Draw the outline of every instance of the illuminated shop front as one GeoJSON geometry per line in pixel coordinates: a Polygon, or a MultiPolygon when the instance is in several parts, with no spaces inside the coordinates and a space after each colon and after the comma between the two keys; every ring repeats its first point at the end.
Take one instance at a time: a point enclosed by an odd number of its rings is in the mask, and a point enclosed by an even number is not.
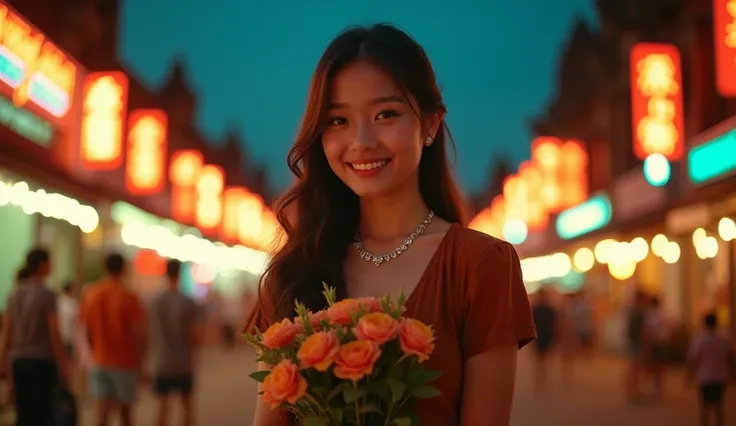
{"type": "Polygon", "coordinates": [[[0,1],[0,304],[4,305],[6,296],[15,283],[15,274],[22,265],[26,251],[35,246],[43,246],[51,252],[52,272],[48,284],[53,288],[58,288],[68,282],[77,283],[80,278],[80,258],[81,236],[96,231],[99,219],[91,194],[68,176],[74,165],[72,155],[78,141],[79,127],[79,82],[83,77],[84,71],[76,61],[59,48],[41,32],[16,12],[4,1],[0,1]]]}
{"type": "Polygon", "coordinates": [[[13,174],[0,170],[0,249],[0,300],[4,306],[6,296],[14,285],[16,273],[22,265],[27,251],[36,246],[42,246],[50,251],[52,259],[52,272],[48,284],[56,289],[68,282],[76,282],[80,277],[79,273],[80,233],[92,233],[98,228],[99,217],[95,208],[69,196],[60,194],[31,182],[17,178],[13,174]]]}
{"type": "Polygon", "coordinates": [[[133,263],[136,279],[132,281],[141,294],[149,294],[158,288],[166,257],[177,259],[187,264],[182,279],[182,285],[185,291],[194,296],[203,297],[211,287],[226,296],[238,297],[244,290],[253,288],[270,258],[267,253],[239,245],[228,245],[205,238],[200,231],[193,227],[182,225],[172,220],[162,219],[147,213],[129,204],[117,201],[110,206],[110,216],[114,225],[108,235],[107,245],[122,250],[133,263]]]}
{"type": "Polygon", "coordinates": [[[722,318],[722,323],[731,325],[732,331],[736,333],[736,320],[733,313],[736,306],[736,266],[734,243],[736,236],[736,185],[734,181],[736,170],[736,117],[732,117],[695,138],[687,156],[687,166],[684,170],[682,178],[686,195],[697,198],[698,202],[673,211],[669,222],[672,228],[676,229],[682,241],[687,261],[685,280],[692,298],[690,306],[691,322],[694,326],[705,311],[715,310],[722,318]],[[698,199],[698,194],[706,194],[698,199]]]}

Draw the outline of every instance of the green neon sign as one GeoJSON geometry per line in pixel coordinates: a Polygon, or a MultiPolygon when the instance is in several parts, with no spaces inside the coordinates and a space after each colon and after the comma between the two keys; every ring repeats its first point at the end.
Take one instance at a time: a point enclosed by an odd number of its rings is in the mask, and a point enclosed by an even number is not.
{"type": "Polygon", "coordinates": [[[736,170],[736,129],[733,129],[708,142],[692,148],[688,154],[688,169],[690,180],[698,185],[736,170]]]}
{"type": "Polygon", "coordinates": [[[556,229],[559,236],[563,239],[568,240],[588,233],[608,225],[612,218],[612,205],[609,199],[604,195],[596,195],[584,202],[560,213],[556,221],[556,229]]]}
{"type": "Polygon", "coordinates": [[[25,109],[16,107],[9,99],[0,96],[0,124],[10,129],[19,135],[44,148],[50,148],[53,141],[54,133],[54,128],[50,122],[40,118],[31,112],[25,109]]]}

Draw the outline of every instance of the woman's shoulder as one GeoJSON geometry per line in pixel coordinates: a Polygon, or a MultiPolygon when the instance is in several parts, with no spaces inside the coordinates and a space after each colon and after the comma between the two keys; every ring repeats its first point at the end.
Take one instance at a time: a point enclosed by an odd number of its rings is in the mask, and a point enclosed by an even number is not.
{"type": "Polygon", "coordinates": [[[458,259],[471,265],[476,265],[480,262],[513,260],[517,259],[516,253],[512,245],[507,242],[479,231],[456,224],[452,228],[453,236],[451,247],[458,259]]]}

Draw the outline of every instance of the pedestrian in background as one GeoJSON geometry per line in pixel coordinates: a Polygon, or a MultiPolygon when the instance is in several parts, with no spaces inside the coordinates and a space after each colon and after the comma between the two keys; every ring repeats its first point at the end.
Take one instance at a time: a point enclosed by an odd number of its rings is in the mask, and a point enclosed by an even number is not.
{"type": "Polygon", "coordinates": [[[182,426],[190,426],[194,424],[192,397],[194,386],[194,368],[195,348],[200,344],[203,337],[202,318],[198,305],[190,298],[181,293],[178,288],[181,268],[181,262],[172,259],[167,262],[165,278],[166,288],[151,299],[148,310],[149,352],[153,391],[157,399],[157,426],[166,426],[170,413],[170,401],[172,396],[178,394],[183,412],[182,426]]]}
{"type": "Polygon", "coordinates": [[[559,332],[559,316],[558,311],[551,303],[549,292],[545,289],[541,289],[537,292],[533,307],[533,316],[537,332],[537,338],[534,343],[536,351],[535,374],[535,390],[540,391],[547,383],[547,373],[549,357],[557,340],[559,332]]]}
{"type": "Polygon", "coordinates": [[[731,343],[728,338],[717,332],[718,322],[716,314],[710,313],[704,317],[703,323],[704,327],[703,331],[692,340],[689,350],[688,359],[689,363],[688,374],[688,381],[695,381],[700,395],[701,419],[701,426],[708,426],[712,414],[714,414],[714,426],[725,426],[725,418],[724,395],[729,377],[736,376],[734,369],[734,352],[731,343]]]}
{"type": "Polygon", "coordinates": [[[59,331],[56,294],[45,286],[45,280],[50,272],[50,257],[48,251],[41,249],[33,249],[27,256],[23,274],[26,278],[22,284],[18,285],[8,297],[0,347],[0,366],[5,366],[9,355],[11,362],[11,366],[15,409],[18,426],[51,426],[53,419],[53,392],[58,383],[60,377],[68,383],[69,375],[69,364],[59,331]]]}
{"type": "Polygon", "coordinates": [[[139,297],[125,286],[126,262],[120,254],[110,254],[105,259],[106,278],[88,288],[81,301],[79,319],[81,328],[88,338],[93,364],[89,372],[89,390],[96,403],[96,426],[107,426],[113,410],[118,409],[122,426],[129,426],[133,424],[132,408],[136,399],[146,341],[144,314],[139,297]]]}

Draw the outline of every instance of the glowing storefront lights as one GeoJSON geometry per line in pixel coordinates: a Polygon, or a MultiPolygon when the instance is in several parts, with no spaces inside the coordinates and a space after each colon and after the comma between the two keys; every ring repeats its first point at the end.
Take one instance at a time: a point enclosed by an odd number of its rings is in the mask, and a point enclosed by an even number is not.
{"type": "Polygon", "coordinates": [[[551,279],[564,277],[570,273],[572,266],[572,262],[569,256],[564,253],[556,253],[551,255],[522,259],[521,264],[524,280],[527,282],[536,282],[551,279]]]}
{"type": "Polygon", "coordinates": [[[13,184],[0,182],[0,207],[10,205],[19,207],[28,215],[38,213],[44,216],[65,221],[80,228],[85,233],[93,232],[99,224],[99,217],[97,212],[93,207],[85,205],[74,199],[60,194],[47,192],[43,189],[31,190],[26,182],[17,182],[13,184]]]}
{"type": "Polygon", "coordinates": [[[264,271],[269,259],[267,253],[241,246],[229,247],[221,243],[215,243],[195,235],[189,234],[178,236],[166,227],[158,225],[146,225],[133,220],[122,225],[121,236],[123,243],[137,248],[155,250],[160,256],[177,259],[183,262],[189,262],[223,268],[241,270],[260,276],[264,271]]]}
{"type": "Polygon", "coordinates": [[[593,251],[588,248],[583,247],[576,251],[573,257],[573,265],[576,270],[580,272],[586,272],[590,270],[594,266],[595,262],[595,257],[593,251]]]}
{"type": "Polygon", "coordinates": [[[719,245],[717,240],[715,237],[707,235],[706,231],[702,228],[697,228],[692,235],[692,240],[697,256],[702,259],[710,259],[715,257],[718,253],[719,245]]]}
{"type": "Polygon", "coordinates": [[[728,242],[736,239],[736,223],[732,219],[723,217],[719,222],[718,229],[720,238],[725,241],[728,242]]]}

